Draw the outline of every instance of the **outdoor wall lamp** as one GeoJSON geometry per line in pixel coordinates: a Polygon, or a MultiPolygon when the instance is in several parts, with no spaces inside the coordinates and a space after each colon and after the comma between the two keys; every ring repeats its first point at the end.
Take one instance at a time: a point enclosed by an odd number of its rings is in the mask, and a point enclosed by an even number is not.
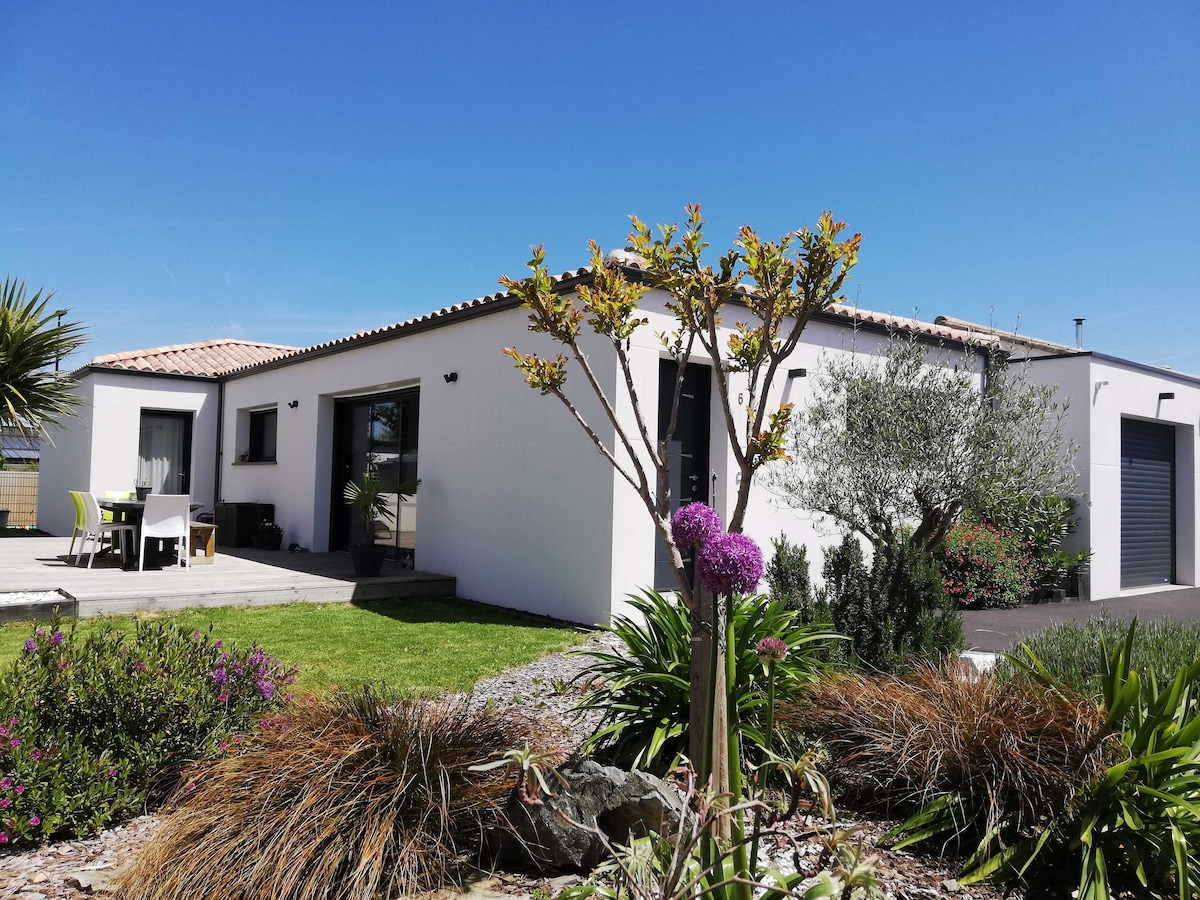
{"type": "Polygon", "coordinates": [[[294,400],[287,403],[288,407],[292,409],[296,409],[299,404],[299,400],[294,400]]]}
{"type": "Polygon", "coordinates": [[[803,377],[807,377],[807,371],[805,368],[789,369],[787,375],[788,379],[803,377]]]}
{"type": "Polygon", "coordinates": [[[458,372],[451,372],[444,375],[444,379],[447,384],[457,382],[458,378],[458,372]]]}
{"type": "Polygon", "coordinates": [[[1158,395],[1158,401],[1167,400],[1171,400],[1175,399],[1175,392],[1160,392],[1158,395]]]}

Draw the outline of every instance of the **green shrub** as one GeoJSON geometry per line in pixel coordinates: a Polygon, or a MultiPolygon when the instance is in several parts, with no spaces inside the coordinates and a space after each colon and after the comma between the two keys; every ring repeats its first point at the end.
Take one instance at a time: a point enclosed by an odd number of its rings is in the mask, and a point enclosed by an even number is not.
{"type": "MultiPolygon", "coordinates": [[[[691,626],[688,610],[674,599],[648,589],[630,599],[636,616],[617,615],[607,630],[621,639],[626,647],[618,652],[589,650],[580,652],[595,659],[578,677],[592,686],[579,707],[604,712],[598,729],[585,744],[585,749],[621,767],[665,771],[687,753],[690,702],[691,626]]],[[[812,681],[821,665],[814,651],[838,637],[823,626],[798,624],[796,613],[762,596],[746,596],[736,599],[734,617],[738,683],[730,695],[736,699],[744,736],[755,741],[764,711],[766,687],[754,645],[764,637],[782,638],[789,646],[788,656],[775,669],[777,696],[789,696],[799,685],[812,681]]]]}
{"type": "MultiPolygon", "coordinates": [[[[1129,628],[1128,621],[1112,617],[1106,610],[1099,615],[1083,623],[1068,622],[1056,623],[1023,638],[1022,643],[1037,657],[1054,680],[1091,695],[1099,695],[1101,674],[1105,665],[1104,646],[1113,647],[1122,641],[1129,628]]],[[[1169,683],[1182,666],[1200,658],[1200,623],[1182,623],[1163,619],[1143,624],[1136,629],[1131,647],[1130,667],[1139,673],[1143,691],[1147,694],[1152,679],[1160,685],[1169,683]]],[[[1008,660],[1001,659],[996,666],[997,675],[1010,678],[1020,673],[1008,660]]]]}
{"type": "Polygon", "coordinates": [[[174,796],[177,806],[119,881],[129,900],[235,900],[412,896],[457,882],[461,865],[476,862],[483,833],[498,821],[499,810],[514,783],[507,769],[475,769],[499,748],[527,745],[532,735],[508,711],[469,705],[469,701],[419,700],[366,690],[298,700],[235,752],[214,759],[174,796]]]}
{"type": "Polygon", "coordinates": [[[777,538],[772,538],[773,555],[764,572],[768,587],[768,594],[773,601],[783,604],[786,609],[800,612],[802,622],[812,622],[814,598],[811,583],[810,566],[805,545],[792,544],[785,534],[781,533],[777,538]]]}
{"type": "Polygon", "coordinates": [[[133,635],[106,629],[78,638],[57,619],[33,632],[0,691],[0,768],[0,843],[28,843],[60,836],[90,834],[161,800],[188,764],[209,752],[220,750],[277,705],[294,675],[255,645],[240,651],[198,632],[188,632],[173,624],[139,623],[133,635]]]}
{"type": "Polygon", "coordinates": [[[1037,585],[1035,578],[1038,565],[1018,535],[990,524],[966,522],[951,530],[941,551],[940,570],[946,592],[962,609],[982,609],[1012,607],[1023,601],[1037,585]]]}
{"type": "Polygon", "coordinates": [[[850,665],[869,670],[898,673],[906,670],[920,659],[936,660],[961,650],[963,637],[960,612],[944,591],[936,566],[907,543],[877,551],[871,570],[867,569],[859,540],[848,533],[840,544],[827,552],[823,570],[825,581],[824,595],[829,605],[835,629],[851,639],[844,652],[850,665]]]}
{"type": "Polygon", "coordinates": [[[1079,520],[1075,514],[1076,500],[1067,497],[1023,496],[1010,499],[987,511],[981,518],[1002,530],[1015,534],[1033,561],[1029,577],[1034,587],[1051,588],[1065,587],[1067,578],[1071,573],[1085,570],[1090,559],[1090,549],[1078,554],[1069,554],[1062,548],[1066,538],[1076,530],[1079,520]]]}

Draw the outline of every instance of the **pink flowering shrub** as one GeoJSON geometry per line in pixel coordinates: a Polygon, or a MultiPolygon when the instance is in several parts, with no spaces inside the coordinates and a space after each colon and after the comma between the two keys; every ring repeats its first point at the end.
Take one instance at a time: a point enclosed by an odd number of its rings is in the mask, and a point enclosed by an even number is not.
{"type": "Polygon", "coordinates": [[[941,550],[940,569],[945,591],[963,609],[1001,608],[1014,606],[1027,597],[1033,588],[1037,566],[1030,552],[1018,535],[990,524],[968,522],[956,527],[950,534],[941,550]]]}
{"type": "Polygon", "coordinates": [[[161,800],[197,758],[229,748],[288,697],[295,673],[255,645],[242,651],[170,623],[140,623],[132,636],[109,628],[78,638],[56,619],[31,635],[0,689],[0,844],[29,844],[56,837],[92,834],[161,800]]]}

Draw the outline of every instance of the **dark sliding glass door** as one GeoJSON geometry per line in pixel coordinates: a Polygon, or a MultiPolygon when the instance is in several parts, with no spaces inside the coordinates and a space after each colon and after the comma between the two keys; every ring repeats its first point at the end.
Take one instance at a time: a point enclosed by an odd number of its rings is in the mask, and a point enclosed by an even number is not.
{"type": "Polygon", "coordinates": [[[374,473],[383,480],[390,517],[376,519],[367,537],[375,543],[389,548],[390,555],[411,567],[414,557],[418,497],[414,495],[401,500],[395,489],[405,481],[417,478],[419,389],[411,389],[403,392],[339,401],[336,406],[332,488],[330,549],[343,550],[364,540],[361,519],[347,507],[343,499],[344,487],[349,480],[361,485],[364,473],[374,473]]]}

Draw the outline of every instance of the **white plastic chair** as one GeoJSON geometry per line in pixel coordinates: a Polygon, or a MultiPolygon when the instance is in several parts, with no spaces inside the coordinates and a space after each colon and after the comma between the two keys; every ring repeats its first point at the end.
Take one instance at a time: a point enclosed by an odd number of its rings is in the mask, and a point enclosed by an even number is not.
{"type": "MultiPolygon", "coordinates": [[[[76,565],[81,561],[86,549],[88,540],[92,540],[92,548],[87,567],[92,568],[95,555],[106,535],[115,548],[117,544],[116,538],[122,532],[128,532],[130,548],[135,540],[135,527],[131,524],[111,522],[103,522],[102,511],[94,494],[90,492],[78,492],[83,506],[84,515],[83,538],[81,542],[79,554],[76,559],[76,565]]],[[[120,540],[121,563],[125,563],[125,542],[120,540]]]]}
{"type": "Polygon", "coordinates": [[[146,543],[148,539],[175,539],[179,541],[180,556],[185,566],[190,569],[190,496],[175,494],[151,494],[146,498],[141,528],[139,571],[143,571],[146,555],[146,543]]]}

